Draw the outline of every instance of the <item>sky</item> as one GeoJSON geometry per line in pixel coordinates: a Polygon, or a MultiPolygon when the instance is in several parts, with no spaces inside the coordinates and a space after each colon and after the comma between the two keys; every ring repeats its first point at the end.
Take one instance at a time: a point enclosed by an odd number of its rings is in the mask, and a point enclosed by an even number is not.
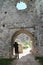
{"type": "Polygon", "coordinates": [[[27,8],[27,7],[26,3],[22,2],[18,3],[17,2],[16,8],[19,10],[23,10],[27,8]]]}

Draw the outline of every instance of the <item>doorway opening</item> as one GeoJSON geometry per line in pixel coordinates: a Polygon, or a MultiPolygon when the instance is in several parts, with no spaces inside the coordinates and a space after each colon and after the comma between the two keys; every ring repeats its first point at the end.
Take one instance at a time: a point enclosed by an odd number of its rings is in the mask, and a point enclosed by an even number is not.
{"type": "MultiPolygon", "coordinates": [[[[17,31],[12,37],[12,41],[14,45],[15,42],[17,42],[19,47],[18,46],[19,50],[19,57],[20,59],[23,55],[24,56],[28,54],[31,54],[31,51],[33,47],[34,42],[33,44],[33,37],[31,33],[25,30],[21,30],[17,31]]],[[[12,47],[12,53],[15,57],[15,49],[16,48],[12,47]]]]}
{"type": "MultiPolygon", "coordinates": [[[[18,35],[14,42],[17,42],[19,46],[19,52],[20,50],[19,54],[19,58],[22,58],[20,57],[27,55],[25,54],[30,54],[32,49],[32,41],[30,37],[28,35],[21,33],[22,34],[18,35]]],[[[13,55],[15,55],[15,48],[13,48],[13,55]]]]}

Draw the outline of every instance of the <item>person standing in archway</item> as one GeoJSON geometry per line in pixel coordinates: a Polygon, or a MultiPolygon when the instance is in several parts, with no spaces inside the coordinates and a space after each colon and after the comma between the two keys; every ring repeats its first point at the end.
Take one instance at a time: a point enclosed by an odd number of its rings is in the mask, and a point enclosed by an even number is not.
{"type": "Polygon", "coordinates": [[[13,45],[15,48],[15,58],[19,59],[19,55],[18,44],[16,41],[13,45]]]}

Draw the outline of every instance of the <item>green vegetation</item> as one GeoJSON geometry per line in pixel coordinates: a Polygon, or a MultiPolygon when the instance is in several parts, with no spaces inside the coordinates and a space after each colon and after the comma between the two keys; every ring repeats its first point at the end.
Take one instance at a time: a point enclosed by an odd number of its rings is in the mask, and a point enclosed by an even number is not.
{"type": "Polygon", "coordinates": [[[11,65],[11,62],[14,60],[12,59],[0,59],[0,65],[11,65]]]}
{"type": "Polygon", "coordinates": [[[43,65],[43,57],[35,57],[36,60],[39,60],[39,63],[42,65],[43,65]]]}
{"type": "Polygon", "coordinates": [[[25,49],[27,49],[29,45],[25,43],[23,45],[24,50],[25,49]]]}
{"type": "Polygon", "coordinates": [[[28,44],[30,48],[32,47],[32,43],[31,40],[28,44]]]}
{"type": "Polygon", "coordinates": [[[23,44],[23,48],[26,49],[30,47],[32,47],[32,43],[31,42],[27,43],[29,42],[24,42],[23,44]]]}

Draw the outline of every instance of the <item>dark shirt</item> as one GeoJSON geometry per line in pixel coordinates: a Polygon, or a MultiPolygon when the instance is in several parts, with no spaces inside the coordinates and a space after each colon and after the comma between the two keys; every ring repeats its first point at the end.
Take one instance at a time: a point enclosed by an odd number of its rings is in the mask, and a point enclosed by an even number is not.
{"type": "Polygon", "coordinates": [[[18,50],[18,43],[16,43],[12,45],[15,47],[15,53],[19,53],[18,50]]]}

